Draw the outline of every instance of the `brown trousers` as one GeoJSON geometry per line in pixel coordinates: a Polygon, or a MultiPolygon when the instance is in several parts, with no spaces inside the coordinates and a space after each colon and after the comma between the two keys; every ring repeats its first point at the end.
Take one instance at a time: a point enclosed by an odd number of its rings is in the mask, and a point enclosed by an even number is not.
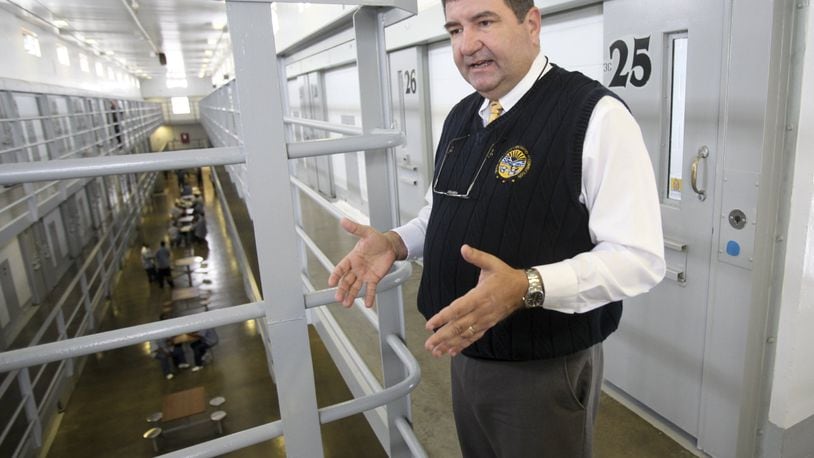
{"type": "Polygon", "coordinates": [[[530,457],[565,458],[592,457],[593,428],[599,403],[603,370],[603,346],[599,343],[587,349],[565,357],[543,360],[513,362],[475,359],[460,355],[453,358],[451,363],[453,408],[460,445],[464,458],[523,458],[530,457]]]}

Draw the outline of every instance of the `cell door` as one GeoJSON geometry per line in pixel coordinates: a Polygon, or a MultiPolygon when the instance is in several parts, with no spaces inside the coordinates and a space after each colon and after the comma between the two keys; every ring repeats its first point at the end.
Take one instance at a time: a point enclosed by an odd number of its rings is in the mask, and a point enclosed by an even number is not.
{"type": "Polygon", "coordinates": [[[607,380],[688,434],[698,439],[699,447],[705,434],[714,434],[716,425],[704,424],[700,402],[704,393],[715,389],[705,376],[704,354],[707,327],[710,261],[714,227],[712,188],[717,152],[718,124],[724,21],[724,2],[703,0],[646,2],[622,0],[604,3],[605,83],[625,100],[640,124],[656,172],[661,204],[667,274],[665,280],[648,294],[625,302],[625,310],[619,331],[607,341],[607,380]]]}
{"type": "Polygon", "coordinates": [[[430,111],[429,97],[427,85],[427,51],[425,46],[417,46],[393,52],[389,54],[390,80],[394,127],[405,133],[406,142],[394,148],[397,170],[399,207],[401,222],[408,221],[416,216],[421,208],[426,205],[425,194],[429,186],[433,161],[432,147],[429,135],[431,130],[429,117],[430,111]]]}
{"type": "Polygon", "coordinates": [[[34,225],[19,234],[20,248],[30,283],[33,303],[38,304],[42,303],[47,295],[49,289],[47,288],[41,252],[35,235],[34,225]]]}
{"type": "MultiPolygon", "coordinates": [[[[299,93],[303,116],[308,119],[323,121],[326,120],[326,110],[324,92],[324,85],[321,73],[313,72],[299,77],[300,84],[299,93]]],[[[335,197],[333,170],[331,159],[327,155],[305,159],[308,176],[308,183],[327,197],[335,197]]],[[[326,138],[327,134],[320,130],[304,128],[304,141],[326,138]]]]}

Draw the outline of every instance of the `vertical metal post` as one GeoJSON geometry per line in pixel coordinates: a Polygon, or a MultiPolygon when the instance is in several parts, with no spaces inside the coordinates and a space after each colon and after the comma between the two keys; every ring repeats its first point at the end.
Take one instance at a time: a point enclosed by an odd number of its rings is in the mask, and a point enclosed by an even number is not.
{"type": "MultiPolygon", "coordinates": [[[[95,330],[95,318],[93,314],[92,305],[89,288],[87,280],[87,270],[82,272],[80,279],[80,286],[86,314],[88,326],[88,330],[92,331],[95,330]]],[[[88,271],[90,268],[89,264],[88,271]]]]}
{"type": "Polygon", "coordinates": [[[294,223],[282,107],[282,90],[285,86],[280,79],[272,23],[271,4],[228,1],[227,15],[234,53],[237,92],[240,110],[250,198],[249,207],[253,219],[265,313],[264,324],[268,332],[277,383],[278,396],[288,456],[321,458],[323,454],[302,285],[299,268],[295,267],[298,259],[297,239],[294,223]]]}
{"type": "MultiPolygon", "coordinates": [[[[361,101],[363,131],[368,134],[372,129],[389,127],[390,99],[386,49],[384,45],[384,33],[378,7],[362,7],[354,14],[354,22],[361,101]]],[[[398,218],[396,189],[397,185],[392,150],[368,150],[365,155],[371,225],[381,231],[389,230],[397,224],[398,218]]],[[[395,334],[404,339],[403,301],[400,286],[377,295],[381,355],[384,384],[388,388],[406,377],[406,369],[384,339],[390,334],[395,334]]],[[[406,396],[388,404],[387,409],[390,449],[388,454],[392,457],[410,456],[410,452],[396,426],[395,420],[402,417],[410,421],[410,397],[406,396]]]]}
{"type": "Polygon", "coordinates": [[[26,417],[29,423],[34,425],[32,429],[32,433],[34,437],[34,442],[37,447],[41,447],[43,443],[42,440],[42,427],[39,416],[35,398],[29,374],[29,368],[19,369],[18,376],[18,381],[21,393],[25,399],[25,409],[26,417]]]}

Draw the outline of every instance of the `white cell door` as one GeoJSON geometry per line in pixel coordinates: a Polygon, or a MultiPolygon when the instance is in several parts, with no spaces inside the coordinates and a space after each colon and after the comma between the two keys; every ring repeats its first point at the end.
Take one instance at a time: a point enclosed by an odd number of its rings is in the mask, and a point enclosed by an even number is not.
{"type": "Polygon", "coordinates": [[[655,168],[660,194],[668,274],[664,281],[648,294],[626,301],[620,329],[606,342],[607,380],[700,442],[704,434],[714,434],[715,425],[705,425],[700,403],[706,392],[714,390],[714,368],[705,367],[704,357],[707,328],[710,263],[714,224],[712,189],[716,159],[724,20],[723,2],[703,0],[651,2],[620,0],[604,3],[605,84],[623,98],[640,124],[655,168]]]}

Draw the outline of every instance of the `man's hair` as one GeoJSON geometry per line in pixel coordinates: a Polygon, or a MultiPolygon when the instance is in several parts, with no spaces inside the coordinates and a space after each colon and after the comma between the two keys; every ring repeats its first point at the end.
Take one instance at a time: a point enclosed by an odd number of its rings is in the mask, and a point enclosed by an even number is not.
{"type": "MultiPolygon", "coordinates": [[[[534,7],[534,0],[503,0],[504,2],[514,13],[519,22],[522,22],[525,18],[530,8],[534,7]]],[[[450,1],[465,1],[463,0],[442,0],[442,7],[445,11],[446,4],[450,1]]]]}

